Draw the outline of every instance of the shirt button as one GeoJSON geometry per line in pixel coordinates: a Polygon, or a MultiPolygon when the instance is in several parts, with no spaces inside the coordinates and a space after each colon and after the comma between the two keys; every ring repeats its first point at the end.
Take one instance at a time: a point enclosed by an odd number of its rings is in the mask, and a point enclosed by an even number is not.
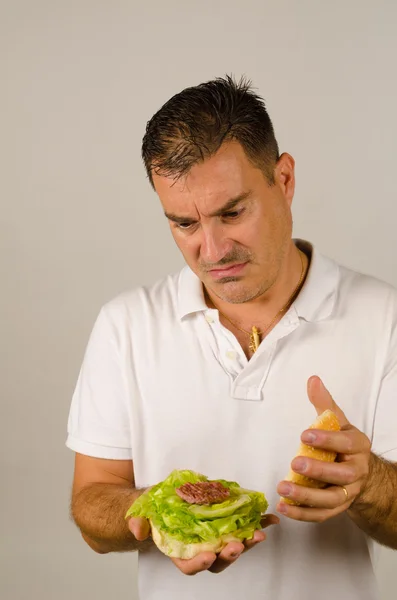
{"type": "Polygon", "coordinates": [[[237,352],[233,350],[230,350],[226,352],[227,359],[228,358],[234,360],[235,360],[237,356],[237,352]]]}
{"type": "Polygon", "coordinates": [[[214,321],[213,317],[211,315],[207,314],[205,317],[206,321],[209,323],[213,323],[214,321]]]}

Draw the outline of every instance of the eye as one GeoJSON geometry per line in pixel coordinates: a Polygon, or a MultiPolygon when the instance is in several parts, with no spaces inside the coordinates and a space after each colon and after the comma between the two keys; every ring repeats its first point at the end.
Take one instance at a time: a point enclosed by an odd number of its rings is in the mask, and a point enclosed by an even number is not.
{"type": "Polygon", "coordinates": [[[178,228],[184,230],[188,230],[193,227],[194,223],[188,222],[183,223],[183,222],[181,223],[175,223],[176,228],[178,228]]]}
{"type": "Polygon", "coordinates": [[[225,212],[227,213],[223,213],[222,217],[224,218],[233,220],[236,219],[241,216],[244,211],[244,209],[240,209],[240,210],[225,212]]]}

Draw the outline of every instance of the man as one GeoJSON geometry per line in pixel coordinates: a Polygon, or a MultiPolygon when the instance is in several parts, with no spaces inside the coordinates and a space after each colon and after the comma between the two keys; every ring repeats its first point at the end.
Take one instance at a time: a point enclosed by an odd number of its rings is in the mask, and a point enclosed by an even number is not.
{"type": "Polygon", "coordinates": [[[228,77],[190,88],[170,99],[148,123],[142,151],[148,177],[160,199],[176,243],[185,258],[186,267],[151,286],[138,288],[107,303],[101,311],[91,335],[71,407],[67,445],[76,452],[71,512],[85,540],[97,553],[138,550],[140,600],[225,599],[242,597],[277,600],[331,598],[371,600],[377,597],[371,560],[375,541],[397,549],[397,293],[391,286],[345,268],[320,254],[309,242],[292,239],[291,206],[295,189],[294,160],[288,153],[280,154],[270,119],[263,102],[243,79],[239,84],[228,77]],[[141,519],[124,520],[125,512],[144,489],[164,479],[174,469],[189,468],[209,476],[237,481],[246,488],[262,490],[281,519],[270,513],[263,526],[272,525],[266,540],[262,529],[247,543],[231,543],[218,555],[206,552],[188,561],[165,557],[151,542],[149,524],[141,519]],[[301,439],[313,446],[338,452],[337,463],[294,458],[292,469],[327,484],[324,489],[312,489],[283,481],[301,439]],[[341,432],[307,431],[317,413],[332,407],[343,425],[341,432]],[[280,501],[280,496],[299,501],[299,506],[280,501]]]}

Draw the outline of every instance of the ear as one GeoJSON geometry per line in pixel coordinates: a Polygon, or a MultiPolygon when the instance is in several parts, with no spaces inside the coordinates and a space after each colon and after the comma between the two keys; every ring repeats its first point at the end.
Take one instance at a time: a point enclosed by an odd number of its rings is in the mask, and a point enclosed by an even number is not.
{"type": "Polygon", "coordinates": [[[289,205],[291,206],[295,189],[295,162],[292,156],[287,153],[283,153],[277,162],[275,169],[275,179],[276,183],[280,188],[289,205]]]}

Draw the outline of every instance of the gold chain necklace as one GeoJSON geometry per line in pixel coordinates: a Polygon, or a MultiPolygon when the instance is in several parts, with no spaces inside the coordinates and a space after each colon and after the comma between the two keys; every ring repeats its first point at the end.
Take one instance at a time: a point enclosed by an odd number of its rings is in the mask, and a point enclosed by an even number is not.
{"type": "Polygon", "coordinates": [[[299,251],[301,261],[301,265],[302,269],[299,281],[293,292],[289,298],[286,304],[279,310],[275,316],[266,327],[263,331],[259,331],[256,326],[252,326],[251,331],[248,331],[238,326],[223,313],[215,304],[211,299],[214,306],[223,317],[237,329],[246,334],[250,336],[250,344],[249,348],[254,354],[259,346],[261,341],[260,336],[265,334],[279,316],[281,314],[286,310],[287,310],[292,302],[295,295],[299,289],[303,281],[304,275],[305,273],[304,264],[301,251],[299,251]]]}

